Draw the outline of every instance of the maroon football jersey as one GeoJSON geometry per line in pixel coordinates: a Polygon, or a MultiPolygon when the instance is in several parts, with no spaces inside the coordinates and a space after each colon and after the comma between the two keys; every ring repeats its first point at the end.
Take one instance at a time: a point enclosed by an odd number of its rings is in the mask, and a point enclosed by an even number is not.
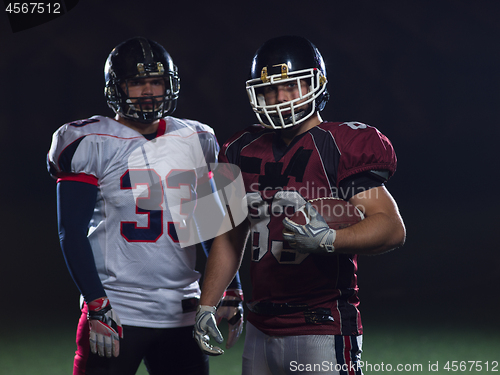
{"type": "Polygon", "coordinates": [[[282,238],[282,220],[291,214],[308,200],[323,197],[342,197],[339,187],[342,180],[353,175],[371,170],[386,170],[391,176],[396,168],[396,157],[390,141],[374,127],[355,122],[343,123],[331,123],[325,122],[296,137],[288,147],[281,139],[278,131],[254,125],[236,134],[221,148],[220,161],[235,164],[241,169],[249,208],[248,218],[251,224],[250,242],[251,254],[252,303],[263,300],[277,304],[306,305],[313,313],[303,311],[278,315],[269,315],[250,312],[247,319],[267,335],[335,334],[352,335],[362,334],[362,326],[358,308],[357,255],[339,254],[324,255],[302,254],[294,250],[282,238]],[[330,318],[317,320],[314,312],[329,312],[330,318]]]}

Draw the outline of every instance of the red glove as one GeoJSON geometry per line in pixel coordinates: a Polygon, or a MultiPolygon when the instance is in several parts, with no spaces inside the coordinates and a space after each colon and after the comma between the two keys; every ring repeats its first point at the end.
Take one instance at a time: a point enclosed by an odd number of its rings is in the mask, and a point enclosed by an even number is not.
{"type": "Polygon", "coordinates": [[[112,309],[108,297],[103,297],[88,303],[88,313],[87,318],[89,322],[90,330],[89,340],[92,353],[97,353],[102,357],[106,356],[107,358],[118,357],[119,353],[119,339],[124,337],[123,336],[122,326],[117,315],[112,309]]]}

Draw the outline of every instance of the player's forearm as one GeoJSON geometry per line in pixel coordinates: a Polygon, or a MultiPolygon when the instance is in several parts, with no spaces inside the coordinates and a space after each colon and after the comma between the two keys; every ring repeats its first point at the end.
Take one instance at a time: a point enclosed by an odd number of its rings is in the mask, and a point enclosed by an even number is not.
{"type": "Polygon", "coordinates": [[[236,275],[242,260],[246,238],[248,234],[248,224],[244,222],[234,229],[215,238],[207,260],[203,283],[202,292],[200,300],[200,305],[206,305],[213,306],[217,305],[227,287],[236,275]]]}
{"type": "Polygon", "coordinates": [[[390,216],[385,213],[377,213],[366,218],[357,224],[337,231],[334,245],[336,253],[351,253],[372,255],[379,254],[386,252],[403,245],[405,238],[405,228],[403,223],[399,216],[390,216]]]}
{"type": "MultiPolygon", "coordinates": [[[[231,282],[228,287],[228,288],[233,289],[241,289],[241,283],[240,278],[238,272],[236,272],[236,274],[231,282]]],[[[201,245],[203,249],[206,256],[208,257],[213,243],[214,239],[210,239],[212,240],[205,241],[201,243],[201,245]]]]}
{"type": "Polygon", "coordinates": [[[405,240],[405,228],[396,203],[391,195],[383,185],[358,194],[351,198],[349,202],[359,208],[365,214],[365,219],[354,225],[337,231],[335,240],[333,244],[337,253],[378,254],[391,250],[397,247],[402,246],[405,240]]]}

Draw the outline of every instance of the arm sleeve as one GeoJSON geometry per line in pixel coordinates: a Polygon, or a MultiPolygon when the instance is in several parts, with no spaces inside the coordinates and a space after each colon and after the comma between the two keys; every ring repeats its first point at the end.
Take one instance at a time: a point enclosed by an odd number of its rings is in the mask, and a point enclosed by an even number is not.
{"type": "Polygon", "coordinates": [[[93,213],[97,194],[97,187],[92,184],[76,181],[60,180],[57,185],[57,205],[58,227],[61,248],[70,274],[79,290],[87,303],[95,299],[106,295],[99,277],[97,271],[91,247],[87,235],[89,223],[93,213]]]}
{"type": "Polygon", "coordinates": [[[342,196],[338,197],[347,201],[355,195],[359,193],[376,187],[383,186],[386,180],[385,176],[389,175],[389,171],[368,171],[350,176],[346,178],[340,182],[340,192],[342,196]]]}

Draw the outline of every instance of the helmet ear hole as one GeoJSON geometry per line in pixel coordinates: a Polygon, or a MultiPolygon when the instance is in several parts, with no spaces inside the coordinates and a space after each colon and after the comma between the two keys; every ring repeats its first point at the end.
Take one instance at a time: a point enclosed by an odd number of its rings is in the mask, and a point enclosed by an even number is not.
{"type": "Polygon", "coordinates": [[[139,122],[150,123],[175,111],[180,88],[180,80],[177,70],[169,53],[158,43],[142,37],[134,37],[120,44],[113,49],[107,58],[104,70],[105,78],[105,96],[109,107],[119,115],[139,122]],[[151,98],[158,104],[152,109],[137,102],[133,104],[134,100],[128,96],[127,90],[123,90],[120,83],[132,78],[155,78],[164,77],[165,85],[165,91],[160,95],[151,98]]]}

